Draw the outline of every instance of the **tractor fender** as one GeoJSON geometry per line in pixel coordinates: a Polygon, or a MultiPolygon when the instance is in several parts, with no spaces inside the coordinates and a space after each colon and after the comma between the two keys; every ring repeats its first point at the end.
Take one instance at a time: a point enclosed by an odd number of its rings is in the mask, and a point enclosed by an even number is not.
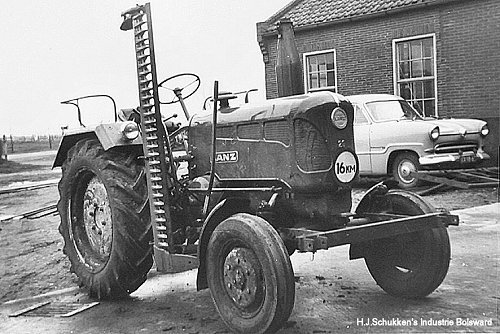
{"type": "Polygon", "coordinates": [[[381,198],[379,197],[384,195],[392,188],[397,184],[394,180],[389,179],[378,183],[371,187],[363,196],[361,200],[356,208],[356,213],[371,212],[373,205],[381,198]]]}
{"type": "MultiPolygon", "coordinates": [[[[378,183],[371,187],[363,196],[361,200],[356,208],[356,214],[361,214],[367,212],[378,212],[384,205],[380,202],[384,200],[383,196],[389,192],[389,188],[395,187],[396,182],[390,179],[378,183]]],[[[363,258],[367,244],[363,242],[359,243],[354,243],[350,245],[349,252],[349,259],[352,260],[356,259],[363,258]]]]}
{"type": "Polygon", "coordinates": [[[206,255],[209,241],[212,234],[216,227],[224,220],[237,213],[250,213],[249,207],[250,201],[244,198],[225,198],[214,207],[210,212],[204,222],[200,235],[198,247],[198,254],[199,266],[197,276],[197,291],[208,288],[208,284],[206,274],[206,255]]]}
{"type": "Polygon", "coordinates": [[[115,123],[101,124],[93,128],[86,128],[66,133],[61,142],[54,162],[52,167],[60,167],[66,158],[68,150],[75,145],[79,141],[83,139],[97,139],[106,151],[114,147],[123,146],[142,146],[142,139],[140,135],[133,140],[126,139],[122,133],[122,127],[125,122],[119,122],[115,123]]]}

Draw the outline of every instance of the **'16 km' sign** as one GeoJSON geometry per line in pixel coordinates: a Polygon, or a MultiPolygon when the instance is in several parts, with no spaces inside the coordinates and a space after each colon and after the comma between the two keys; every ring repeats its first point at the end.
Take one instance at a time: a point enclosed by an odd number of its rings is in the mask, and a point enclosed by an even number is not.
{"type": "Polygon", "coordinates": [[[353,153],[347,151],[343,151],[337,158],[335,162],[334,169],[335,174],[337,178],[340,182],[347,183],[353,180],[356,174],[358,168],[357,161],[353,153]]]}

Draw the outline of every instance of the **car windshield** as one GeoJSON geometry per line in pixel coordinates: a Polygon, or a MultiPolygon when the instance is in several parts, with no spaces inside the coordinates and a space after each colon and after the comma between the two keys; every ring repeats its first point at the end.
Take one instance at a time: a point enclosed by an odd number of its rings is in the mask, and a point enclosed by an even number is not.
{"type": "Polygon", "coordinates": [[[366,105],[374,120],[374,121],[378,122],[398,120],[407,119],[409,120],[420,119],[422,118],[420,114],[404,100],[390,100],[388,101],[380,101],[370,102],[366,103],[366,105]]]}

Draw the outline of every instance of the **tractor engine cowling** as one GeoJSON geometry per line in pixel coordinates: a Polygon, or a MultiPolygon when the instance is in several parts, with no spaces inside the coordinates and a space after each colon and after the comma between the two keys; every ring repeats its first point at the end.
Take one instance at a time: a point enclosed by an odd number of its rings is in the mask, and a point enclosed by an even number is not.
{"type": "MultiPolygon", "coordinates": [[[[327,91],[269,100],[261,104],[246,104],[238,108],[220,108],[218,114],[215,173],[219,179],[280,179],[290,185],[294,196],[281,205],[298,217],[313,218],[331,221],[334,215],[351,210],[351,184],[358,174],[358,160],[354,152],[353,121],[353,107],[343,96],[327,91]]],[[[189,130],[189,148],[194,158],[190,163],[190,179],[207,174],[210,170],[211,137],[212,119],[211,115],[198,115],[192,118],[189,130]]]]}

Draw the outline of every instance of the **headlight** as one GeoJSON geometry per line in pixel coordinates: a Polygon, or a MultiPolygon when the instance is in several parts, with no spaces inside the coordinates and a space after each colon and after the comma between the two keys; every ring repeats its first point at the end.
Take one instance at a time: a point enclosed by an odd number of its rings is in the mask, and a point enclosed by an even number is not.
{"type": "Polygon", "coordinates": [[[121,128],[122,134],[125,139],[132,140],[136,139],[139,135],[139,128],[137,124],[134,122],[130,121],[124,123],[121,128]]]}
{"type": "Polygon", "coordinates": [[[345,128],[347,126],[348,120],[346,112],[342,109],[342,108],[338,107],[332,111],[331,118],[333,125],[340,130],[345,128]]]}
{"type": "Polygon", "coordinates": [[[481,129],[481,135],[483,136],[487,136],[489,133],[489,129],[487,124],[485,124],[481,129]]]}
{"type": "Polygon", "coordinates": [[[430,132],[430,136],[432,140],[436,140],[438,139],[440,135],[440,131],[438,126],[437,126],[430,132]]]}

